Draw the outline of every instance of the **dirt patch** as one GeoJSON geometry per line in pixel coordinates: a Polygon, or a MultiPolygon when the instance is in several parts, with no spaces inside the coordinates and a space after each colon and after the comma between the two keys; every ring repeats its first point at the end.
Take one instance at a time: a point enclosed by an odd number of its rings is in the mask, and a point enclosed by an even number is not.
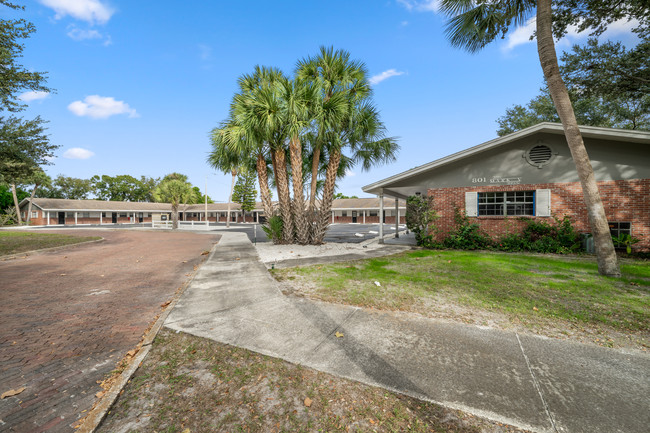
{"type": "Polygon", "coordinates": [[[170,431],[199,433],[244,431],[255,432],[385,432],[402,431],[419,432],[498,433],[523,431],[513,427],[500,424],[374,387],[343,379],[276,359],[193,336],[164,329],[159,335],[149,355],[114,406],[98,432],[114,433],[170,431]]]}

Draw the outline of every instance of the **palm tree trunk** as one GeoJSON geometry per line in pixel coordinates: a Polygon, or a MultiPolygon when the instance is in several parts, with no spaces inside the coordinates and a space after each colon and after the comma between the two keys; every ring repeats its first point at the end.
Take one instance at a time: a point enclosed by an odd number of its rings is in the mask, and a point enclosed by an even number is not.
{"type": "Polygon", "coordinates": [[[539,57],[546,81],[555,106],[564,128],[566,139],[574,161],[582,187],[585,202],[595,245],[599,272],[602,275],[617,277],[621,275],[606,216],[594,174],[572,106],[567,89],[561,77],[552,32],[551,0],[538,0],[537,11],[537,40],[539,57]]]}
{"type": "Polygon", "coordinates": [[[285,243],[293,243],[293,233],[294,229],[291,208],[290,194],[288,182],[286,159],[286,154],[284,149],[280,148],[274,151],[275,171],[275,175],[278,192],[278,196],[280,207],[280,211],[283,222],[283,237],[282,241],[285,243]]]}
{"type": "Polygon", "coordinates": [[[337,173],[341,160],[341,149],[335,149],[330,152],[330,158],[327,167],[320,212],[319,225],[314,236],[314,244],[321,244],[332,216],[330,215],[337,173]]]}
{"type": "Polygon", "coordinates": [[[290,142],[290,154],[292,173],[293,197],[293,213],[297,242],[303,245],[308,243],[309,235],[308,226],[305,217],[305,204],[303,188],[302,152],[300,139],[295,135],[290,142]]]}
{"type": "Polygon", "coordinates": [[[260,152],[257,158],[256,167],[258,175],[258,180],[260,187],[260,194],[262,201],[264,212],[268,221],[273,215],[273,209],[272,205],[270,189],[268,183],[267,164],[263,154],[260,152]]]}
{"type": "Polygon", "coordinates": [[[313,214],[315,207],[315,203],[317,191],[318,172],[318,168],[320,161],[320,155],[321,151],[320,146],[317,145],[314,150],[313,157],[311,173],[311,185],[310,194],[309,211],[313,214]]]}
{"type": "Polygon", "coordinates": [[[11,189],[14,202],[16,211],[17,221],[18,225],[22,225],[22,220],[20,212],[19,203],[17,197],[16,187],[15,183],[11,183],[11,189]]]}
{"type": "Polygon", "coordinates": [[[237,171],[238,170],[234,169],[231,171],[232,177],[231,186],[227,210],[226,227],[229,228],[230,226],[230,219],[231,208],[232,198],[234,190],[235,180],[237,175],[237,171]]]}
{"type": "Polygon", "coordinates": [[[33,200],[35,196],[36,191],[39,185],[38,183],[35,183],[34,187],[31,194],[30,200],[28,206],[26,217],[26,224],[30,224],[29,223],[31,219],[31,213],[33,200]]]}

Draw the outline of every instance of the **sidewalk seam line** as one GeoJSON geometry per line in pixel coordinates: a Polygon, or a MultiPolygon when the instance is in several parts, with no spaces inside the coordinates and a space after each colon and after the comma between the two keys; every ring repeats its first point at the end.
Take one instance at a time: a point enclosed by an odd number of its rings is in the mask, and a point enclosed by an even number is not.
{"type": "Polygon", "coordinates": [[[542,392],[541,387],[533,371],[529,360],[526,354],[519,336],[517,332],[514,333],[516,337],[521,351],[532,379],[533,383],[540,398],[547,415],[551,424],[552,428],[555,433],[559,433],[557,428],[553,417],[551,413],[550,408],[542,392]]]}
{"type": "Polygon", "coordinates": [[[361,308],[355,307],[337,326],[335,326],[333,330],[322,338],[320,342],[299,361],[300,365],[305,365],[305,363],[327,340],[330,336],[334,334],[361,308]]]}

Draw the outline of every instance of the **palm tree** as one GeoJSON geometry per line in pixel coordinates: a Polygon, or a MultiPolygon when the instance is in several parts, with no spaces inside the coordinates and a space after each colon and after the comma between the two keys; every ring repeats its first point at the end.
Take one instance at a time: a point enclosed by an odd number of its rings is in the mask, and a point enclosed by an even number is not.
{"type": "Polygon", "coordinates": [[[311,182],[309,207],[310,213],[314,211],[317,192],[317,186],[320,160],[324,145],[325,133],[340,123],[347,111],[346,100],[351,98],[361,100],[370,95],[370,89],[366,77],[365,66],[361,62],[350,60],[350,55],[347,51],[321,46],[319,55],[314,57],[308,57],[299,61],[296,68],[296,76],[298,80],[313,83],[320,91],[321,106],[316,120],[318,133],[312,143],[312,151],[311,182]]]}
{"type": "Polygon", "coordinates": [[[211,131],[211,139],[213,150],[208,156],[208,164],[214,168],[225,173],[230,173],[232,177],[230,192],[228,200],[226,223],[226,228],[230,227],[232,197],[235,181],[239,168],[242,163],[242,159],[240,155],[232,151],[228,146],[228,134],[231,133],[230,125],[225,125],[221,128],[216,128],[211,131]]]}
{"type": "MultiPolygon", "coordinates": [[[[452,45],[473,52],[477,52],[498,37],[504,35],[512,24],[523,25],[535,10],[536,14],[536,35],[539,60],[553,101],[563,126],[567,142],[575,164],[582,187],[596,250],[599,274],[617,277],[621,275],[607,220],[593,171],[566,87],[561,77],[553,37],[552,0],[506,0],[495,2],[464,0],[441,0],[441,10],[449,16],[447,35],[452,45]]],[[[602,27],[604,23],[611,22],[607,16],[599,20],[596,13],[596,24],[602,27]]]]}
{"type": "Polygon", "coordinates": [[[164,178],[156,189],[153,194],[154,198],[157,202],[170,203],[172,208],[172,229],[178,229],[178,208],[180,203],[189,204],[197,200],[191,185],[187,180],[187,176],[177,173],[171,173],[164,178]]]}

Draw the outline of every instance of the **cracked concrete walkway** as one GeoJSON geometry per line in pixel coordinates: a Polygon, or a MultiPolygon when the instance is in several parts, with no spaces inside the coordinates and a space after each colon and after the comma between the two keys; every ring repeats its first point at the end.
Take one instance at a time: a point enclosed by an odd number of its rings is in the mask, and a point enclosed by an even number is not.
{"type": "Polygon", "coordinates": [[[641,352],[616,350],[468,325],[456,324],[402,314],[388,313],[283,296],[263,264],[259,262],[256,251],[244,233],[226,233],[164,323],[169,328],[248,349],[339,376],[382,387],[537,432],[645,433],[650,423],[650,355],[641,352]],[[335,337],[336,332],[344,334],[342,338],[335,337]]]}

